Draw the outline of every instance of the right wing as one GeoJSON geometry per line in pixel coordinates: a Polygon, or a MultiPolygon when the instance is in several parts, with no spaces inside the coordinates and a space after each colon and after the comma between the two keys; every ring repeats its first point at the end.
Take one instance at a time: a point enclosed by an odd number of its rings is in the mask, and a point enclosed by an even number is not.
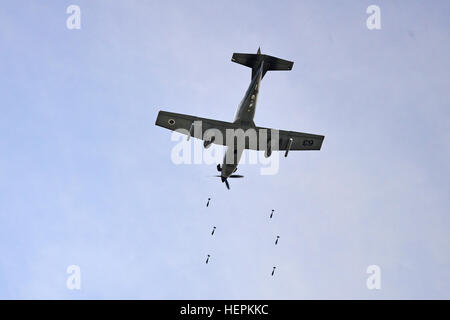
{"type": "MultiPolygon", "coordinates": [[[[278,130],[279,134],[279,145],[278,149],[274,148],[273,150],[287,150],[289,143],[290,139],[293,139],[289,150],[320,150],[324,139],[324,135],[319,135],[300,132],[287,131],[283,130],[278,130]]],[[[269,128],[257,127],[258,132],[262,129],[269,131],[274,130],[269,128]]],[[[265,146],[261,146],[261,150],[263,150],[265,146]]]]}

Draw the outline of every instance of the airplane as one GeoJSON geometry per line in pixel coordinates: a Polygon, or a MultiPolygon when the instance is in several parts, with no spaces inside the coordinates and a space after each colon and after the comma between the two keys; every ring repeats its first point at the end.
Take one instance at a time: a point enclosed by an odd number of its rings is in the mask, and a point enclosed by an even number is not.
{"type": "Polygon", "coordinates": [[[222,165],[218,164],[217,169],[220,173],[221,181],[230,189],[228,178],[243,178],[243,176],[234,174],[236,170],[244,149],[263,150],[266,158],[271,156],[272,151],[285,151],[285,158],[290,150],[320,150],[324,139],[324,135],[319,135],[300,132],[277,130],[279,141],[271,141],[271,135],[267,135],[267,143],[261,143],[258,138],[258,143],[252,145],[246,141],[242,147],[238,148],[234,142],[217,139],[213,136],[209,137],[204,133],[210,129],[218,130],[222,134],[222,138],[226,136],[226,130],[236,130],[241,129],[245,131],[251,129],[255,131],[259,138],[263,132],[274,132],[273,129],[258,127],[254,124],[255,109],[261,82],[267,71],[291,70],[294,62],[285,60],[272,56],[262,54],[259,47],[256,54],[246,53],[233,53],[231,61],[248,67],[252,69],[251,82],[244,96],[239,105],[233,122],[221,121],[165,111],[159,111],[155,124],[164,128],[186,134],[188,141],[191,136],[204,140],[204,147],[208,148],[212,143],[227,146],[227,150],[222,165]],[[195,131],[200,128],[200,134],[195,135],[195,131]]]}

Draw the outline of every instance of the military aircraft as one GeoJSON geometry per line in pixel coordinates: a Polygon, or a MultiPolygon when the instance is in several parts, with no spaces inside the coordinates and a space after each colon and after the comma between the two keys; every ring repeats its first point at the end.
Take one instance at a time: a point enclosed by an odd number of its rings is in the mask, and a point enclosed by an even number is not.
{"type": "Polygon", "coordinates": [[[163,111],[159,111],[155,124],[164,128],[186,134],[188,141],[191,136],[204,140],[204,147],[208,148],[212,143],[227,146],[227,150],[222,165],[218,164],[217,169],[221,174],[217,176],[229,188],[228,178],[240,178],[244,176],[233,174],[236,170],[244,149],[259,150],[265,150],[265,157],[270,157],[272,151],[285,151],[285,158],[290,150],[320,150],[325,136],[320,135],[258,127],[253,122],[260,83],[267,71],[292,70],[293,62],[285,60],[272,56],[262,54],[259,47],[256,54],[246,53],[234,53],[230,61],[252,68],[251,82],[242,100],[239,105],[233,122],[227,122],[209,119],[188,115],[163,111]],[[236,143],[236,136],[228,138],[226,131],[230,130],[239,131],[243,132],[254,131],[256,136],[255,144],[245,140],[241,147],[236,143]],[[208,130],[213,130],[216,134],[207,134],[208,130]],[[221,135],[221,139],[217,139],[217,131],[221,135]],[[261,139],[264,131],[266,139],[261,139]]]}

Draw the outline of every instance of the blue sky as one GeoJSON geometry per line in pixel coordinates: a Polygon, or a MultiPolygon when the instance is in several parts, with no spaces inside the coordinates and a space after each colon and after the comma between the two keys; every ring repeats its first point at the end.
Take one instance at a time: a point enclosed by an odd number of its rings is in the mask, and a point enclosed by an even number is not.
{"type": "Polygon", "coordinates": [[[284,1],[276,3],[272,1],[125,1],[33,1],[5,2],[0,11],[0,92],[2,97],[0,127],[0,298],[7,299],[93,299],[222,299],[226,298],[257,299],[363,299],[450,298],[449,138],[449,79],[449,1],[284,1]],[[214,177],[215,165],[174,165],[169,156],[174,145],[169,131],[153,125],[159,109],[231,121],[250,80],[250,69],[230,62],[232,52],[255,52],[260,45],[263,53],[295,61],[292,72],[268,72],[262,83],[255,120],[257,125],[326,135],[320,152],[291,152],[288,158],[281,157],[278,175],[261,176],[258,165],[241,165],[238,171],[246,178],[232,181],[230,192],[214,177]],[[382,30],[370,31],[366,28],[366,8],[372,4],[380,5],[382,30]],[[381,290],[366,289],[366,267],[375,263],[381,267],[381,290]],[[66,29],[66,8],[73,3],[81,7],[81,30],[66,29]],[[81,267],[81,290],[66,289],[66,268],[73,264],[81,267]],[[210,208],[204,207],[208,197],[212,197],[210,208]],[[268,219],[271,209],[276,209],[273,220],[268,219]],[[277,266],[275,277],[269,276],[273,266],[277,266]],[[278,246],[273,245],[276,235],[281,236],[278,246]],[[210,264],[205,265],[206,254],[211,254],[210,264]],[[212,226],[218,227],[213,238],[210,234],[212,226]]]}

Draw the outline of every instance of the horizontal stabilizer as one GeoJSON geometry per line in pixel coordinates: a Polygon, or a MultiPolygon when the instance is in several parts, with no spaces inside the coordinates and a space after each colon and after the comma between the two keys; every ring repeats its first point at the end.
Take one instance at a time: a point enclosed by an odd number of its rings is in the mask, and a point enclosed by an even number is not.
{"type": "Polygon", "coordinates": [[[254,54],[244,53],[234,53],[231,60],[236,63],[252,68],[252,78],[253,78],[262,62],[264,61],[262,78],[267,71],[291,70],[294,62],[267,55],[260,53],[260,49],[258,49],[258,53],[254,54]]]}

